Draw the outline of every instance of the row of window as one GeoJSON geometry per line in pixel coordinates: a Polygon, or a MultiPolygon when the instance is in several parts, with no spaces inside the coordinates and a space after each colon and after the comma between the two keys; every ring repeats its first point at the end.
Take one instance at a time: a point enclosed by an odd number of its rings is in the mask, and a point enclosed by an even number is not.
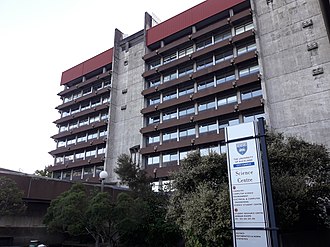
{"type": "MultiPolygon", "coordinates": [[[[147,104],[148,106],[152,105],[159,104],[168,100],[174,99],[184,95],[192,94],[210,87],[215,87],[220,84],[225,83],[225,82],[235,80],[235,73],[236,72],[233,71],[229,72],[220,74],[222,75],[217,75],[212,78],[207,79],[203,81],[189,85],[190,86],[180,87],[175,89],[171,91],[165,92],[158,95],[147,98],[147,104]]],[[[242,69],[239,73],[240,77],[259,72],[259,66],[257,65],[252,65],[247,68],[242,69]]]]}
{"type": "Polygon", "coordinates": [[[105,96],[101,97],[98,97],[86,102],[82,102],[81,104],[73,106],[73,107],[66,110],[63,110],[61,113],[61,117],[65,117],[88,109],[96,107],[96,106],[104,104],[110,102],[110,96],[105,96]]]}
{"type": "MultiPolygon", "coordinates": [[[[147,87],[153,87],[167,82],[192,73],[201,69],[203,69],[212,66],[221,60],[215,60],[217,56],[210,56],[212,57],[203,58],[205,59],[196,62],[196,64],[192,64],[188,66],[174,70],[170,72],[163,74],[165,75],[154,77],[152,78],[147,80],[147,87]],[[194,69],[194,65],[195,67],[197,69],[194,69]]],[[[233,78],[231,79],[238,79],[247,75],[259,72],[259,66],[254,64],[252,66],[251,64],[248,66],[246,66],[238,68],[237,76],[236,77],[234,69],[231,73],[231,74],[233,78]]],[[[231,57],[229,56],[227,57],[221,59],[226,59],[231,57]]],[[[219,78],[222,75],[218,75],[219,78]]]]}
{"type": "Polygon", "coordinates": [[[56,164],[65,163],[76,162],[74,161],[84,160],[88,158],[93,158],[97,157],[101,155],[102,157],[105,153],[105,145],[100,145],[102,146],[99,146],[88,149],[78,151],[68,154],[62,155],[64,156],[59,156],[55,158],[55,162],[56,164]]]}
{"type": "Polygon", "coordinates": [[[111,84],[110,80],[106,80],[108,81],[101,81],[93,84],[93,86],[90,86],[86,87],[79,91],[75,91],[74,93],[67,96],[63,97],[63,103],[66,103],[84,96],[96,91],[97,91],[110,86],[111,84]]]}
{"type": "MultiPolygon", "coordinates": [[[[187,106],[171,110],[161,112],[160,114],[158,113],[147,118],[147,125],[159,123],[169,120],[173,119],[177,119],[189,115],[193,115],[206,110],[217,109],[222,106],[229,104],[237,103],[238,99],[237,95],[231,95],[224,97],[217,97],[212,99],[187,106]]],[[[242,92],[240,94],[241,101],[247,100],[255,97],[262,96],[262,90],[259,88],[250,89],[242,92]]]]}
{"type": "Polygon", "coordinates": [[[254,28],[253,22],[249,22],[244,24],[237,27],[235,27],[231,30],[229,30],[223,31],[214,35],[209,35],[209,36],[198,41],[193,45],[190,45],[184,48],[178,50],[162,57],[158,59],[154,60],[149,63],[148,64],[149,69],[153,69],[173,61],[193,53],[194,51],[198,51],[210,46],[221,41],[231,38],[233,35],[237,35],[246,31],[250,30],[254,28]]]}
{"type": "Polygon", "coordinates": [[[104,167],[103,165],[101,166],[92,166],[79,168],[75,168],[71,170],[61,171],[53,172],[52,177],[52,178],[66,180],[77,180],[89,178],[94,177],[98,177],[101,171],[103,171],[104,167]]]}
{"type": "Polygon", "coordinates": [[[59,127],[59,132],[62,132],[71,130],[77,128],[97,122],[107,120],[109,117],[108,112],[102,112],[98,114],[94,114],[90,116],[73,121],[65,124],[61,124],[59,127]]]}
{"type": "Polygon", "coordinates": [[[223,143],[218,143],[220,144],[212,145],[202,146],[197,149],[199,150],[192,150],[178,151],[180,150],[170,152],[162,153],[155,155],[148,156],[145,161],[147,166],[148,165],[158,165],[161,167],[165,167],[169,165],[175,165],[180,164],[180,161],[185,160],[183,159],[187,158],[188,154],[192,152],[198,152],[203,156],[205,156],[210,154],[213,153],[211,152],[220,154],[222,153],[226,153],[226,145],[223,143]]]}
{"type": "MultiPolygon", "coordinates": [[[[219,133],[220,130],[230,126],[236,125],[240,123],[238,116],[237,118],[220,119],[194,125],[189,127],[174,129],[176,130],[163,131],[157,134],[149,136],[146,139],[147,144],[162,143],[169,141],[178,141],[187,137],[194,138],[198,136],[202,135],[206,133],[219,133]]],[[[250,122],[254,121],[261,117],[264,117],[264,113],[257,113],[253,114],[249,114],[242,117],[242,123],[250,122]]]]}
{"type": "Polygon", "coordinates": [[[75,144],[83,142],[86,142],[91,140],[96,139],[102,138],[107,136],[107,131],[106,129],[103,129],[99,130],[92,130],[92,131],[79,134],[73,137],[67,138],[63,140],[58,141],[57,146],[57,148],[64,147],[75,144]]]}

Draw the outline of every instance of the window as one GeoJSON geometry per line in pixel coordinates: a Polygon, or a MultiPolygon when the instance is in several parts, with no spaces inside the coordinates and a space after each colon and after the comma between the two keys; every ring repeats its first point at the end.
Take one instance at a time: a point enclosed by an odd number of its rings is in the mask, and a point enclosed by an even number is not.
{"type": "Polygon", "coordinates": [[[222,41],[231,37],[231,32],[229,31],[225,31],[227,32],[220,33],[215,35],[214,38],[214,42],[216,43],[222,41]]]}
{"type": "Polygon", "coordinates": [[[241,100],[245,100],[260,96],[262,96],[262,90],[260,89],[250,89],[252,90],[244,91],[241,93],[241,100]]]}
{"type": "Polygon", "coordinates": [[[80,153],[76,153],[75,156],[75,160],[84,159],[84,152],[78,152],[80,153]]]}
{"type": "Polygon", "coordinates": [[[158,143],[160,142],[160,136],[158,135],[154,136],[149,136],[147,139],[147,144],[158,143]]]}
{"type": "Polygon", "coordinates": [[[104,130],[100,130],[99,135],[100,138],[107,135],[107,131],[105,128],[104,130]]]}
{"type": "Polygon", "coordinates": [[[82,135],[78,135],[77,139],[77,143],[85,141],[84,142],[88,141],[87,140],[86,134],[80,134],[82,135]]]}
{"type": "Polygon", "coordinates": [[[70,180],[71,178],[71,171],[63,171],[63,174],[62,179],[65,180],[70,180]]]}
{"type": "Polygon", "coordinates": [[[197,71],[201,70],[202,69],[206,68],[213,65],[213,57],[208,57],[208,58],[198,61],[197,61],[196,65],[197,63],[197,71]]]}
{"type": "Polygon", "coordinates": [[[111,85],[111,81],[109,80],[103,82],[103,87],[105,88],[110,86],[111,85]]]}
{"type": "Polygon", "coordinates": [[[217,123],[215,122],[211,122],[213,123],[209,123],[201,124],[199,127],[199,133],[201,134],[211,132],[216,132],[217,130],[217,123]]]}
{"type": "Polygon", "coordinates": [[[56,158],[55,162],[58,163],[63,163],[64,160],[63,157],[56,157],[56,158]]]}
{"type": "Polygon", "coordinates": [[[179,160],[183,160],[183,159],[187,158],[187,156],[191,153],[195,151],[181,151],[179,154],[179,160]]]}
{"type": "Polygon", "coordinates": [[[160,161],[159,156],[149,156],[147,159],[147,165],[154,165],[159,164],[159,159],[160,161]]]}
{"type": "Polygon", "coordinates": [[[90,108],[90,102],[84,102],[86,103],[82,103],[81,106],[81,111],[85,110],[90,108]]]}
{"type": "Polygon", "coordinates": [[[157,78],[148,79],[147,82],[148,83],[148,87],[153,87],[159,85],[160,85],[160,77],[155,77],[157,78]]]}
{"type": "Polygon", "coordinates": [[[260,119],[261,117],[265,118],[265,113],[257,113],[253,114],[247,115],[243,117],[243,121],[244,123],[249,122],[257,121],[259,117],[260,119]]]}
{"type": "Polygon", "coordinates": [[[163,134],[163,141],[176,140],[177,140],[177,136],[178,136],[176,131],[172,131],[174,132],[168,132],[163,134]]]}
{"type": "Polygon", "coordinates": [[[82,96],[82,92],[81,91],[79,92],[75,92],[77,93],[73,94],[73,100],[74,100],[81,97],[82,96]]]}
{"type": "Polygon", "coordinates": [[[92,92],[92,88],[90,87],[86,87],[88,88],[84,88],[83,91],[83,96],[84,96],[92,92]]]}
{"type": "Polygon", "coordinates": [[[68,130],[68,126],[60,126],[59,132],[63,132],[68,130]]]}
{"type": "Polygon", "coordinates": [[[97,130],[96,132],[92,132],[88,134],[87,139],[89,140],[96,139],[98,135],[97,130]]]}
{"type": "Polygon", "coordinates": [[[183,57],[192,53],[193,53],[193,46],[189,46],[189,47],[184,48],[180,50],[179,49],[178,56],[179,58],[183,57]]]}
{"type": "Polygon", "coordinates": [[[163,64],[165,64],[177,59],[177,53],[175,53],[177,52],[173,53],[164,57],[163,60],[163,64]]]}
{"type": "Polygon", "coordinates": [[[191,107],[187,107],[179,109],[179,118],[187,115],[193,115],[195,112],[195,107],[193,106],[189,106],[191,107]]]}
{"type": "Polygon", "coordinates": [[[212,45],[212,37],[210,37],[201,41],[196,44],[197,51],[205,48],[211,45],[212,45]]]}
{"type": "Polygon", "coordinates": [[[84,178],[87,177],[92,177],[93,176],[94,168],[92,167],[84,167],[83,170],[84,171],[83,174],[84,178]]]}
{"type": "Polygon", "coordinates": [[[106,97],[103,97],[102,100],[102,104],[104,104],[108,102],[110,102],[110,96],[106,97]]]}
{"type": "Polygon", "coordinates": [[[98,166],[96,166],[95,169],[95,177],[99,177],[100,172],[104,170],[104,166],[102,165],[98,166]]]}
{"type": "Polygon", "coordinates": [[[166,165],[166,163],[173,162],[178,160],[178,154],[176,153],[171,153],[169,154],[163,154],[162,158],[163,164],[164,165],[166,165]]]}
{"type": "Polygon", "coordinates": [[[148,119],[148,124],[150,125],[151,124],[155,124],[160,122],[160,116],[158,115],[154,115],[156,116],[150,116],[148,119]]]}
{"type": "Polygon", "coordinates": [[[214,81],[213,78],[205,81],[203,81],[198,83],[197,88],[198,91],[211,87],[215,86],[214,85],[214,81]]]}
{"type": "Polygon", "coordinates": [[[91,108],[95,107],[102,104],[101,99],[102,98],[97,98],[99,99],[93,99],[91,103],[91,108]]]}
{"type": "Polygon", "coordinates": [[[256,44],[254,41],[253,43],[247,44],[246,44],[243,46],[238,47],[237,50],[237,54],[238,56],[242,54],[246,53],[250,51],[256,50],[256,44]]]}
{"type": "Polygon", "coordinates": [[[63,102],[66,103],[72,101],[72,95],[64,97],[63,102]]]}
{"type": "Polygon", "coordinates": [[[70,123],[69,126],[69,130],[73,129],[78,127],[78,122],[72,122],[74,123],[70,123]]]}
{"type": "Polygon", "coordinates": [[[176,91],[172,91],[170,92],[164,93],[163,96],[163,101],[167,101],[168,100],[177,98],[177,93],[176,91]]]}
{"type": "Polygon", "coordinates": [[[79,107],[79,106],[72,109],[71,110],[71,115],[79,112],[80,111],[79,107]]]}
{"type": "Polygon", "coordinates": [[[181,129],[179,132],[179,137],[180,139],[183,138],[190,136],[195,136],[196,133],[195,128],[196,127],[191,127],[189,128],[181,129]]]}
{"type": "Polygon", "coordinates": [[[82,174],[82,170],[80,169],[74,169],[72,174],[73,180],[75,178],[76,179],[80,179],[82,174]]]}
{"type": "Polygon", "coordinates": [[[61,116],[64,117],[71,115],[70,114],[70,110],[65,110],[67,111],[62,111],[62,112],[61,116]]]}
{"type": "Polygon", "coordinates": [[[74,138],[72,139],[68,139],[67,141],[67,145],[77,144],[76,143],[76,139],[74,138]]]}
{"type": "Polygon", "coordinates": [[[105,153],[105,147],[98,147],[97,152],[98,157],[100,155],[106,154],[105,153]]]}
{"type": "Polygon", "coordinates": [[[229,51],[227,51],[220,54],[218,54],[215,56],[215,60],[216,64],[224,61],[233,58],[233,51],[231,50],[229,51]]]}
{"type": "Polygon", "coordinates": [[[243,77],[249,75],[249,74],[258,73],[259,71],[259,66],[257,65],[253,65],[255,66],[252,66],[245,68],[239,70],[239,77],[243,77]]]}
{"type": "Polygon", "coordinates": [[[108,113],[102,113],[101,116],[101,120],[107,120],[109,116],[108,117],[108,113]]]}
{"type": "Polygon", "coordinates": [[[158,60],[151,61],[149,64],[149,69],[151,69],[149,70],[154,69],[160,66],[161,64],[161,63],[160,59],[156,59],[158,60]]]}
{"type": "Polygon", "coordinates": [[[193,72],[193,65],[189,65],[189,66],[181,68],[178,69],[178,77],[180,77],[194,73],[193,72]]]}
{"type": "Polygon", "coordinates": [[[102,82],[97,82],[99,83],[94,84],[93,89],[95,91],[96,91],[102,88],[102,82]]]}
{"type": "Polygon", "coordinates": [[[185,95],[194,93],[194,86],[193,85],[179,89],[179,97],[185,95]]]}
{"type": "Polygon", "coordinates": [[[212,146],[204,147],[200,148],[200,154],[201,156],[205,156],[210,154],[212,153],[216,153],[220,154],[220,150],[219,146],[216,145],[212,146]]]}
{"type": "Polygon", "coordinates": [[[66,145],[65,142],[66,141],[58,141],[58,148],[62,147],[66,145]]]}
{"type": "Polygon", "coordinates": [[[254,28],[254,26],[252,22],[248,22],[250,23],[247,23],[238,27],[235,27],[235,35],[237,35],[246,31],[250,30],[254,28]]]}
{"type": "Polygon", "coordinates": [[[92,150],[90,150],[86,151],[86,158],[89,157],[95,157],[96,153],[96,150],[94,149],[92,150]]]}
{"type": "Polygon", "coordinates": [[[239,124],[239,119],[237,118],[233,118],[235,119],[220,120],[219,123],[219,129],[223,129],[229,126],[233,126],[239,124]]]}
{"type": "Polygon", "coordinates": [[[237,96],[235,95],[233,96],[231,96],[224,98],[218,100],[218,106],[222,106],[227,104],[236,103],[237,101],[237,96]]]}
{"type": "Polygon", "coordinates": [[[79,120],[79,126],[89,125],[88,124],[88,118],[83,119],[79,120]]]}
{"type": "Polygon", "coordinates": [[[229,72],[227,73],[226,73],[222,75],[218,75],[216,78],[216,82],[217,84],[221,84],[226,82],[229,81],[237,79],[235,77],[235,73],[233,72],[229,72]]]}
{"type": "Polygon", "coordinates": [[[158,95],[159,96],[155,96],[153,97],[148,99],[148,105],[153,105],[161,103],[160,102],[160,96],[158,95]]]}
{"type": "Polygon", "coordinates": [[[172,71],[172,72],[165,74],[163,80],[165,82],[172,80],[177,79],[177,75],[176,71],[172,71]]]}
{"type": "Polygon", "coordinates": [[[74,158],[73,155],[73,154],[69,155],[65,155],[64,160],[66,162],[72,162],[74,158]]]}
{"type": "Polygon", "coordinates": [[[53,178],[56,179],[61,179],[61,172],[60,171],[58,172],[53,172],[53,178]]]}
{"type": "Polygon", "coordinates": [[[163,121],[166,121],[172,119],[177,118],[177,111],[175,110],[172,111],[163,113],[163,121]]]}
{"type": "Polygon", "coordinates": [[[200,112],[205,110],[214,109],[215,107],[215,102],[213,99],[212,101],[199,103],[198,107],[198,111],[200,112]]]}
{"type": "Polygon", "coordinates": [[[96,116],[94,116],[90,117],[90,124],[94,122],[100,121],[100,116],[98,115],[96,116]]]}

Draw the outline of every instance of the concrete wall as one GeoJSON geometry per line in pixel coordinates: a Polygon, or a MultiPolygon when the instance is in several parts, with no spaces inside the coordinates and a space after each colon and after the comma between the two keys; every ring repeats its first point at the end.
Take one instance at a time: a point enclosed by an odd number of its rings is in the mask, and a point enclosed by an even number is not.
{"type": "Polygon", "coordinates": [[[144,71],[144,61],[142,58],[144,54],[144,41],[143,32],[140,32],[123,40],[122,35],[117,29],[115,36],[114,56],[113,65],[112,86],[111,104],[110,108],[109,135],[106,168],[109,174],[109,182],[118,182],[117,176],[114,172],[114,170],[118,156],[123,153],[129,154],[129,149],[134,146],[140,145],[141,139],[140,129],[142,128],[142,115],[140,112],[143,107],[144,100],[141,93],[144,87],[144,83],[142,75],[144,71]]]}
{"type": "Polygon", "coordinates": [[[330,46],[323,18],[318,0],[275,0],[267,5],[267,0],[252,0],[251,4],[253,8],[256,25],[258,41],[262,67],[262,75],[267,95],[266,100],[266,107],[271,127],[276,130],[288,134],[301,136],[308,141],[325,144],[330,148],[330,112],[328,106],[328,101],[330,97],[330,46]],[[309,51],[307,46],[317,41],[318,48],[309,51]],[[313,75],[313,69],[322,68],[324,72],[318,75],[313,75]],[[313,24],[304,28],[304,22],[311,20],[313,24]]]}

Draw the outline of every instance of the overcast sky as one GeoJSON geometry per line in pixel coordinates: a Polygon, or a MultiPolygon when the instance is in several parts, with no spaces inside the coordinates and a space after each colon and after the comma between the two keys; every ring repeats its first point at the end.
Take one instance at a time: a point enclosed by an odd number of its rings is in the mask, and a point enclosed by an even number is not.
{"type": "Polygon", "coordinates": [[[169,0],[165,1],[157,0],[124,1],[106,0],[0,0],[0,64],[1,80],[0,111],[1,116],[0,125],[0,167],[15,170],[32,173],[37,169],[42,169],[47,165],[53,164],[53,158],[47,153],[55,148],[55,142],[49,137],[59,132],[52,122],[60,117],[55,107],[61,103],[57,93],[61,91],[60,80],[62,72],[112,47],[113,41],[114,29],[117,28],[126,34],[132,34],[142,29],[144,21],[144,11],[154,14],[163,21],[203,1],[204,0],[169,0]]]}

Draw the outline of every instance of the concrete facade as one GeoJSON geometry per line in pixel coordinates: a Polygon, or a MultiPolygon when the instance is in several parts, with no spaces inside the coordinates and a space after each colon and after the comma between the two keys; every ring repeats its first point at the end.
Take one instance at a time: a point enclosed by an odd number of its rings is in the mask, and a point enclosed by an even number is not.
{"type": "Polygon", "coordinates": [[[262,75],[267,95],[266,108],[269,118],[269,123],[272,129],[291,135],[300,136],[306,140],[315,143],[324,144],[330,147],[330,112],[326,102],[330,97],[330,44],[320,6],[319,1],[315,0],[275,0],[267,5],[265,0],[250,1],[254,12],[261,62],[263,68],[262,75]]]}

